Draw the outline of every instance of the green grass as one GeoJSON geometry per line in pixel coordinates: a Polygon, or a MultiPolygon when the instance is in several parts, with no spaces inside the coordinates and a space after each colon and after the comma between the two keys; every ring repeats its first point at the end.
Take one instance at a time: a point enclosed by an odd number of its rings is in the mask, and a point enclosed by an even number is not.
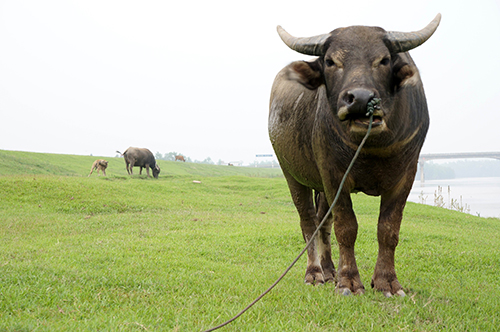
{"type": "MultiPolygon", "coordinates": [[[[97,159],[106,159],[109,163],[106,171],[107,175],[113,177],[128,176],[123,158],[95,156],[66,155],[0,150],[0,175],[24,175],[28,174],[43,175],[84,176],[88,176],[93,162],[97,159]]],[[[160,177],[164,177],[184,175],[197,176],[217,176],[240,175],[255,177],[271,177],[282,176],[280,169],[267,169],[263,168],[220,166],[192,163],[175,162],[162,160],[158,160],[161,170],[160,177]]],[[[134,167],[134,174],[139,174],[139,167],[134,167]]],[[[95,170],[92,176],[97,176],[95,170]]],[[[145,175],[145,169],[142,174],[145,175]]]]}
{"type": "MultiPolygon", "coordinates": [[[[10,154],[10,161],[17,159],[25,174],[12,174],[10,168],[0,168],[0,216],[0,331],[202,331],[225,321],[245,307],[277,278],[304,246],[297,217],[284,179],[274,170],[164,162],[159,180],[126,176],[123,160],[110,158],[109,177],[86,176],[95,157],[36,154],[0,151],[1,159],[10,154]]],[[[408,203],[401,231],[401,238],[396,255],[396,270],[408,297],[387,299],[368,288],[377,256],[376,223],[379,199],[358,194],[353,196],[359,223],[359,233],[356,248],[359,270],[368,292],[362,296],[343,297],[334,294],[334,285],[311,287],[303,284],[305,261],[304,256],[277,287],[244,315],[220,331],[498,331],[500,306],[500,219],[487,219],[440,208],[408,203]]]]}

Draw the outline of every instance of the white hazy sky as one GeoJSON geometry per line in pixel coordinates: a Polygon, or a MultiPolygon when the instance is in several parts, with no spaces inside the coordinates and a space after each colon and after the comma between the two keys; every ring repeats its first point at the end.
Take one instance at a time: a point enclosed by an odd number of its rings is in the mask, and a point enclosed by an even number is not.
{"type": "Polygon", "coordinates": [[[423,149],[423,153],[491,151],[500,151],[500,4],[499,0],[458,1],[454,0],[386,1],[358,0],[301,1],[281,0],[228,1],[44,0],[0,0],[0,149],[100,156],[112,156],[130,146],[147,147],[154,153],[180,152],[194,160],[210,157],[214,160],[254,162],[256,154],[273,154],[267,132],[267,120],[270,89],[276,73],[289,62],[309,58],[291,50],[283,44],[276,32],[278,23],[294,36],[307,36],[325,33],[342,26],[357,25],[381,26],[387,30],[412,31],[424,28],[439,12],[443,15],[440,27],[431,39],[411,53],[420,70],[427,96],[431,118],[431,127],[423,149]]]}

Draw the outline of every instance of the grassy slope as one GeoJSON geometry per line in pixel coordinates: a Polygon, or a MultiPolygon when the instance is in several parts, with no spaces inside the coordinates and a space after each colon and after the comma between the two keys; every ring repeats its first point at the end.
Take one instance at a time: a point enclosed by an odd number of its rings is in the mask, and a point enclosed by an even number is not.
{"type": "MultiPolygon", "coordinates": [[[[283,178],[264,178],[233,174],[247,169],[234,167],[165,163],[159,180],[124,176],[110,166],[110,177],[85,177],[94,157],[51,155],[7,152],[19,160],[36,160],[39,166],[26,163],[22,167],[44,174],[51,173],[53,161],[62,168],[61,175],[12,175],[0,177],[0,331],[198,331],[214,326],[237,313],[273,282],[300,250],[303,245],[296,214],[283,178]],[[202,184],[193,184],[192,179],[201,180],[202,184]]],[[[376,217],[379,199],[355,194],[353,198],[360,226],[356,250],[361,276],[368,291],[364,296],[344,298],[333,294],[334,286],[306,287],[302,282],[305,265],[304,258],[272,292],[224,331],[296,331],[469,330],[494,331],[499,325],[500,293],[498,268],[500,264],[500,223],[498,219],[486,219],[443,209],[408,203],[396,259],[399,278],[408,294],[406,298],[386,299],[368,288],[376,257],[376,217]]]]}
{"type": "MultiPolygon", "coordinates": [[[[47,174],[70,176],[87,176],[93,163],[97,159],[104,159],[109,161],[108,167],[106,171],[109,176],[126,176],[127,174],[123,158],[73,155],[51,154],[14,151],[0,150],[0,175],[47,174]]],[[[204,176],[218,176],[239,175],[272,177],[281,175],[280,169],[260,169],[262,168],[220,166],[190,163],[174,162],[159,160],[158,163],[161,169],[160,177],[185,175],[204,176]]],[[[134,174],[138,174],[140,168],[134,167],[134,174]]],[[[93,176],[97,176],[95,171],[93,176]]]]}

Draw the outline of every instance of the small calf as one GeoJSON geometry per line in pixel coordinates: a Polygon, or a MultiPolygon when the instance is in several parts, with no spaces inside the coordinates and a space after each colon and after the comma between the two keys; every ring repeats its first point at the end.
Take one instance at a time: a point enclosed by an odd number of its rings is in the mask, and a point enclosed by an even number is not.
{"type": "Polygon", "coordinates": [[[108,161],[100,159],[96,160],[95,160],[91,168],[91,170],[88,176],[90,177],[90,176],[93,172],[93,171],[97,169],[97,174],[100,175],[98,171],[102,171],[103,175],[106,176],[106,172],[105,171],[108,165],[108,161]]]}

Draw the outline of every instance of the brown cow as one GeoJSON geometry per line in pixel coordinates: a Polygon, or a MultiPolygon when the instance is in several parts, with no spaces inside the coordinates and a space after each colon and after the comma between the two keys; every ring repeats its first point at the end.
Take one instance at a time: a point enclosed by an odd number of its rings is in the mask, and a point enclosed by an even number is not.
{"type": "Polygon", "coordinates": [[[185,158],[181,155],[176,155],[175,157],[175,161],[179,161],[177,160],[184,162],[185,162],[185,158]]]}
{"type": "Polygon", "coordinates": [[[345,183],[333,212],[309,248],[305,282],[311,284],[337,281],[336,291],[344,295],[365,293],[355,260],[354,248],[358,227],[349,193],[361,191],[369,195],[382,196],[378,224],[378,237],[379,251],[371,286],[388,296],[405,294],[396,276],[394,259],[404,207],[414,179],[419,155],[429,124],[427,104],[419,73],[408,51],[424,43],[439,26],[440,14],[425,28],[413,33],[389,32],[377,27],[355,26],[335,30],[328,34],[305,38],[295,38],[278,26],[278,33],[287,46],[300,53],[319,56],[311,62],[299,61],[292,63],[279,72],[272,87],[268,128],[271,142],[283,171],[300,218],[300,223],[304,239],[309,240],[334,199],[344,174],[368,128],[367,107],[376,100],[380,102],[380,107],[374,111],[373,128],[345,183]],[[336,272],[331,256],[330,236],[332,224],[339,247],[339,264],[336,272]],[[313,191],[317,193],[315,201],[313,191]]]}
{"type": "Polygon", "coordinates": [[[91,168],[91,170],[88,176],[90,177],[90,176],[93,172],[93,171],[97,169],[97,174],[100,175],[98,171],[102,171],[103,175],[106,176],[106,172],[105,171],[108,165],[108,161],[100,159],[96,160],[95,160],[91,168]]]}

